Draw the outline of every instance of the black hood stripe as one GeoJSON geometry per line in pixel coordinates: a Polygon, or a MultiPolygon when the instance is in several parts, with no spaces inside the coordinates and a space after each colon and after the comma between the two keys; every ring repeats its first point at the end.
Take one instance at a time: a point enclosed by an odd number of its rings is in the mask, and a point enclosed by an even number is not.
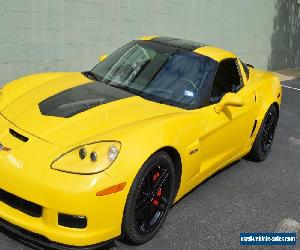
{"type": "Polygon", "coordinates": [[[133,96],[134,95],[128,92],[100,82],[91,82],[65,90],[50,97],[46,99],[39,103],[39,108],[42,114],[46,116],[51,116],[68,118],[85,111],[100,105],[115,101],[133,96]]]}

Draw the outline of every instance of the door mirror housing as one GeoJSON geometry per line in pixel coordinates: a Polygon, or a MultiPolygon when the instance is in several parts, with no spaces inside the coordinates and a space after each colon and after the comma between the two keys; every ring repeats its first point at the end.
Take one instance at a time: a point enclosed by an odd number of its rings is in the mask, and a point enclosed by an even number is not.
{"type": "Polygon", "coordinates": [[[239,107],[243,106],[244,104],[243,100],[236,94],[234,93],[226,93],[221,100],[215,107],[215,111],[217,114],[221,113],[221,112],[226,106],[230,106],[239,107]]]}
{"type": "Polygon", "coordinates": [[[105,60],[108,56],[107,54],[104,54],[99,57],[99,62],[101,62],[105,60]]]}

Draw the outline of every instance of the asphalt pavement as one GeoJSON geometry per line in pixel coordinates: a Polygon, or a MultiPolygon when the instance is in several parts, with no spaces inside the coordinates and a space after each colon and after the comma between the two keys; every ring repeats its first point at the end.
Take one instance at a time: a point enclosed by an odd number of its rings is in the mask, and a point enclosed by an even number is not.
{"type": "MultiPolygon", "coordinates": [[[[298,231],[298,245],[291,249],[299,249],[300,221],[300,79],[283,82],[283,101],[278,125],[271,153],[264,162],[258,163],[242,160],[226,168],[213,176],[193,190],[173,207],[164,225],[157,235],[149,242],[141,246],[130,246],[118,241],[109,248],[114,250],[119,249],[165,249],[248,249],[245,247],[241,247],[239,241],[239,233],[244,232],[298,231]]],[[[33,249],[26,244],[19,242],[17,238],[0,229],[0,249],[26,250],[33,249]]],[[[264,247],[257,247],[257,249],[267,249],[264,247]]]]}

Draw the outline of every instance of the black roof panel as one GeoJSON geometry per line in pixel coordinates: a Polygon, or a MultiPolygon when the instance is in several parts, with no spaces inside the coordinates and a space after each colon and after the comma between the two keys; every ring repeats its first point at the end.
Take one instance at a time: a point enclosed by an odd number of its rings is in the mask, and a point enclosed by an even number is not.
{"type": "Polygon", "coordinates": [[[163,37],[157,37],[152,39],[151,41],[167,45],[178,48],[179,49],[192,51],[200,47],[202,47],[206,46],[205,44],[201,44],[201,43],[188,40],[184,39],[174,38],[170,37],[166,37],[162,36],[163,37]]]}

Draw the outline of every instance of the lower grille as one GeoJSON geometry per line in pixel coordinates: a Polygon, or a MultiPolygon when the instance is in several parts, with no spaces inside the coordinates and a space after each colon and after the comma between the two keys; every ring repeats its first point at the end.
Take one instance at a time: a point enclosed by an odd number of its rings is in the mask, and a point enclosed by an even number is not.
{"type": "Polygon", "coordinates": [[[42,208],[41,206],[34,203],[21,198],[2,189],[0,189],[0,201],[1,201],[9,206],[14,208],[24,213],[33,217],[41,217],[42,215],[42,208]]]}

